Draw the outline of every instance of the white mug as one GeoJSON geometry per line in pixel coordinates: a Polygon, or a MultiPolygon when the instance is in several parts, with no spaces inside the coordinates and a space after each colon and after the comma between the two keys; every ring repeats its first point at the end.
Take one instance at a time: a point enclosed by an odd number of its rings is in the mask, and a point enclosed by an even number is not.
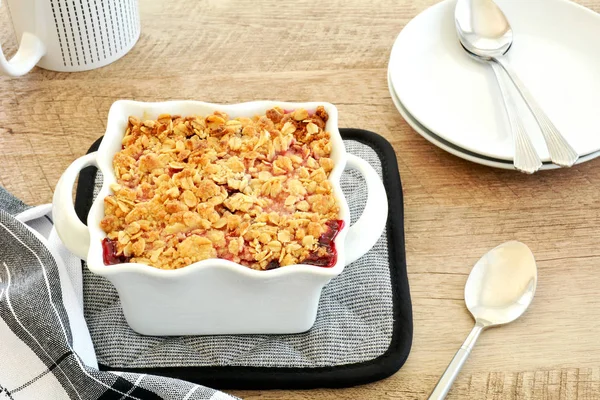
{"type": "Polygon", "coordinates": [[[138,8],[138,0],[7,0],[15,31],[20,41],[20,46],[14,57],[8,62],[0,49],[0,72],[13,76],[24,75],[36,65],[44,69],[67,72],[83,71],[101,67],[110,64],[123,56],[133,47],[140,35],[140,22],[138,8]]]}

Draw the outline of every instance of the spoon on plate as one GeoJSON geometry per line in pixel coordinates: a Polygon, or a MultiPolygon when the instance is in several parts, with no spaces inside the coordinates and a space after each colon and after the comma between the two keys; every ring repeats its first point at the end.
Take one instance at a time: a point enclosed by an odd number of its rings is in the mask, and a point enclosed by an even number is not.
{"type": "MultiPolygon", "coordinates": [[[[513,164],[516,170],[528,174],[532,174],[538,171],[542,167],[542,162],[529,137],[526,131],[514,99],[508,88],[509,82],[501,67],[496,63],[490,62],[503,98],[505,109],[508,117],[514,143],[514,155],[513,164]]],[[[465,49],[469,55],[479,61],[485,61],[478,56],[465,49]]]]}
{"type": "Polygon", "coordinates": [[[475,264],[467,280],[465,288],[465,302],[475,321],[474,327],[450,363],[430,396],[429,400],[440,400],[445,398],[462,367],[470,354],[479,336],[484,329],[509,323],[520,317],[526,310],[533,299],[537,282],[537,268],[533,254],[525,244],[517,241],[509,241],[498,246],[487,253],[475,264]]]}
{"type": "MultiPolygon", "coordinates": [[[[501,9],[491,0],[457,0],[455,11],[455,22],[458,35],[461,43],[466,50],[474,55],[480,60],[501,67],[510,78],[535,118],[543,135],[551,159],[554,164],[564,167],[569,167],[576,163],[579,155],[554,125],[512,68],[504,56],[510,48],[513,42],[513,33],[509,23],[501,9]]],[[[515,136],[516,141],[520,142],[519,136],[515,136]]],[[[498,78],[499,73],[495,71],[498,78]]]]}

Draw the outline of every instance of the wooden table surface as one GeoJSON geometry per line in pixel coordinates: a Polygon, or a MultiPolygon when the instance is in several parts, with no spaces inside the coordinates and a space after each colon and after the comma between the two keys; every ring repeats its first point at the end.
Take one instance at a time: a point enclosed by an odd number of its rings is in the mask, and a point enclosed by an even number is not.
{"type": "MultiPolygon", "coordinates": [[[[340,126],[370,129],[386,137],[395,147],[404,188],[407,262],[414,310],[414,343],[408,361],[397,374],[380,382],[348,389],[301,391],[233,391],[246,399],[425,399],[473,324],[463,302],[463,289],[470,267],[489,249],[511,238],[526,242],[538,260],[539,280],[536,298],[525,316],[513,324],[484,333],[450,394],[449,399],[600,399],[600,252],[597,239],[600,221],[600,159],[565,170],[544,172],[531,176],[471,164],[436,148],[412,130],[394,108],[386,84],[387,61],[394,39],[407,22],[437,0],[336,0],[324,1],[142,0],[142,36],[133,50],[121,60],[96,71],[67,74],[37,69],[21,78],[0,77],[0,184],[29,204],[49,203],[60,173],[104,132],[108,108],[116,99],[129,98],[143,100],[193,99],[229,103],[263,99],[298,101],[324,100],[339,106],[340,126]]],[[[16,43],[6,5],[0,9],[0,40],[6,53],[15,54],[16,43]]],[[[600,0],[581,0],[583,4],[599,13],[600,0]]]]}

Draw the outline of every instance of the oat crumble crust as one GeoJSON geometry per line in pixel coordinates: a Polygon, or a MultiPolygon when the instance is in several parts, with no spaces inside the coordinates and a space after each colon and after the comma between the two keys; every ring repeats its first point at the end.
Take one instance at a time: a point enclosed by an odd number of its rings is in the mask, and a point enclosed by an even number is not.
{"type": "Polygon", "coordinates": [[[287,112],[277,107],[266,111],[265,115],[230,119],[227,114],[218,111],[206,117],[161,115],[155,120],[141,121],[131,116],[122,144],[123,148],[114,156],[113,165],[118,183],[111,185],[113,193],[104,199],[105,216],[99,225],[105,231],[116,256],[123,260],[145,264],[164,269],[178,269],[207,258],[224,258],[254,269],[263,270],[300,263],[311,258],[325,257],[332,249],[319,240],[339,218],[339,209],[328,178],[332,168],[330,134],[324,130],[328,115],[320,105],[313,114],[302,108],[287,112]]]}

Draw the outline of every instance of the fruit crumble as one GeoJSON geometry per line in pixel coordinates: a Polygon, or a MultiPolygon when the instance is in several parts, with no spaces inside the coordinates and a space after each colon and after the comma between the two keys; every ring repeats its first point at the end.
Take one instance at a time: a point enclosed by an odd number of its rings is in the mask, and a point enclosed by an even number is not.
{"type": "Polygon", "coordinates": [[[329,114],[320,106],[312,112],[302,109],[287,111],[277,107],[268,110],[262,116],[232,118],[219,111],[207,116],[191,116],[161,115],[155,120],[142,121],[131,116],[122,143],[122,149],[114,156],[113,165],[117,183],[111,185],[112,193],[104,199],[105,214],[100,226],[108,235],[103,241],[104,261],[107,265],[125,262],[141,263],[164,269],[178,269],[204,259],[223,258],[260,271],[301,263],[329,267],[335,264],[337,256],[333,240],[344,224],[339,218],[339,208],[328,177],[333,168],[330,136],[325,127],[329,114]]]}

